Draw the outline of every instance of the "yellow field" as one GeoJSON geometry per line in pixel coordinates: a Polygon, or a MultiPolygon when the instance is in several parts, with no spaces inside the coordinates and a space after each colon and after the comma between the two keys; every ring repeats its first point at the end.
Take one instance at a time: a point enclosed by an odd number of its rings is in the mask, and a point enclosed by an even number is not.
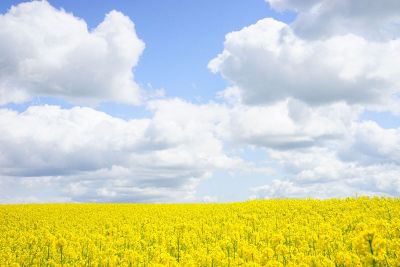
{"type": "Polygon", "coordinates": [[[272,200],[225,204],[174,204],[168,205],[130,204],[60,204],[38,205],[0,205],[0,266],[184,266],[400,266],[400,199],[366,198],[340,200],[272,200]]]}

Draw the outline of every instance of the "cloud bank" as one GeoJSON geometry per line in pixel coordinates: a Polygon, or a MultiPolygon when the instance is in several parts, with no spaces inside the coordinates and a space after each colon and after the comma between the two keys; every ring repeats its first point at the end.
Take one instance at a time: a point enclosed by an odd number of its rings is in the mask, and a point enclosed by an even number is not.
{"type": "Polygon", "coordinates": [[[246,118],[248,126],[244,132],[256,132],[264,127],[277,132],[276,140],[285,140],[285,145],[278,145],[265,131],[242,138],[245,143],[265,149],[268,164],[276,171],[276,178],[264,185],[253,188],[254,197],[324,197],[345,196],[358,194],[399,195],[400,173],[398,158],[398,128],[384,129],[375,122],[361,120],[364,111],[388,111],[399,115],[399,75],[397,71],[400,64],[399,49],[400,42],[398,28],[400,18],[398,1],[336,1],[314,0],[310,1],[268,0],[270,6],[279,11],[291,10],[297,13],[296,19],[289,24],[270,18],[263,19],[238,31],[226,34],[224,50],[207,65],[211,71],[219,74],[229,82],[229,87],[219,94],[228,101],[258,111],[246,118]],[[288,107],[275,113],[261,111],[286,102],[288,107]],[[287,136],[282,129],[289,129],[298,129],[287,136]],[[275,118],[272,123],[271,116],[275,118]]]}
{"type": "Polygon", "coordinates": [[[223,169],[236,169],[243,161],[225,155],[222,142],[214,136],[213,129],[209,129],[210,114],[204,115],[200,109],[177,99],[165,102],[152,103],[151,108],[155,114],[152,118],[126,121],[89,108],[75,107],[67,110],[56,106],[32,106],[25,111],[20,113],[7,109],[0,109],[0,148],[0,178],[3,190],[0,201],[5,202],[13,202],[19,191],[28,192],[34,197],[48,190],[50,194],[43,197],[53,201],[60,197],[66,201],[193,201],[195,187],[200,180],[210,175],[212,171],[223,169]],[[182,111],[192,109],[195,113],[183,115],[182,111]]]}

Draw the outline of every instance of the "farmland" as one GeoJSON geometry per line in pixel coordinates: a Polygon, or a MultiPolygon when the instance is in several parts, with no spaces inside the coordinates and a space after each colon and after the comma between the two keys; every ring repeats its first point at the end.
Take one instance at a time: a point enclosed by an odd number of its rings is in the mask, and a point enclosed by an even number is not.
{"type": "Polygon", "coordinates": [[[238,203],[216,204],[46,204],[24,205],[0,205],[0,266],[400,266],[400,200],[391,198],[376,198],[360,197],[356,198],[320,200],[311,199],[301,200],[260,200],[238,203]]]}

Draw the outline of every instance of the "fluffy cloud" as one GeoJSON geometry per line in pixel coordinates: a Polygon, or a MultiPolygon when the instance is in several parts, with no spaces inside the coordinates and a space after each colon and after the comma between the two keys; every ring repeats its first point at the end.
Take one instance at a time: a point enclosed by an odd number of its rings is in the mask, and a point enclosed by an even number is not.
{"type": "Polygon", "coordinates": [[[274,9],[295,11],[297,16],[294,22],[288,24],[267,18],[236,32],[232,32],[226,35],[223,52],[209,62],[210,70],[221,75],[230,83],[230,87],[219,94],[233,105],[229,131],[231,137],[235,142],[264,148],[266,152],[266,167],[274,170],[276,179],[253,189],[254,197],[340,197],[359,194],[378,195],[400,195],[400,149],[398,145],[400,138],[399,129],[384,129],[374,122],[361,120],[360,115],[365,110],[388,110],[399,115],[399,95],[400,81],[396,66],[400,64],[400,40],[398,32],[400,3],[396,1],[344,1],[314,0],[309,1],[267,0],[274,9]]]}
{"type": "Polygon", "coordinates": [[[10,188],[7,192],[2,193],[2,202],[9,202],[21,197],[20,193],[29,190],[32,199],[39,198],[43,194],[47,198],[77,201],[177,201],[190,200],[194,195],[196,185],[203,178],[210,175],[214,170],[233,168],[241,164],[241,160],[229,157],[224,152],[222,143],[207,126],[207,121],[200,116],[200,110],[195,114],[186,113],[181,110],[175,114],[187,114],[183,116],[172,116],[169,111],[176,108],[190,108],[190,104],[175,99],[175,103],[152,103],[154,118],[127,121],[112,117],[104,113],[88,108],[75,107],[71,109],[64,109],[54,106],[33,106],[21,113],[6,109],[0,109],[0,148],[0,180],[3,188],[10,188]]]}
{"type": "Polygon", "coordinates": [[[133,78],[133,67],[135,67],[144,48],[144,44],[136,35],[134,25],[130,19],[118,11],[111,11],[97,27],[89,31],[86,22],[62,10],[57,10],[46,1],[34,1],[27,3],[23,3],[13,7],[6,13],[0,16],[0,104],[12,102],[23,102],[35,96],[51,96],[62,97],[74,103],[94,104],[100,101],[115,101],[131,103],[137,103],[139,99],[139,89],[133,78]]]}
{"type": "Polygon", "coordinates": [[[400,39],[396,39],[385,42],[375,42],[354,34],[336,35],[325,39],[313,40],[307,40],[298,36],[289,25],[269,18],[260,21],[237,32],[228,33],[224,45],[224,51],[209,63],[209,68],[215,73],[219,73],[233,85],[239,88],[244,101],[249,104],[260,104],[271,103],[289,98],[295,98],[312,105],[319,105],[328,103],[344,101],[351,104],[380,105],[387,102],[395,94],[399,92],[400,84],[400,74],[396,66],[400,64],[400,39]]]}
{"type": "Polygon", "coordinates": [[[166,99],[149,102],[148,109],[154,114],[149,118],[126,121],[89,108],[75,107],[69,110],[54,106],[33,106],[20,113],[7,109],[0,109],[0,148],[0,177],[2,202],[36,201],[142,201],[153,202],[176,201],[202,201],[196,195],[196,188],[201,181],[219,170],[253,172],[258,169],[270,169],[277,180],[253,190],[256,197],[328,197],[361,194],[384,194],[395,195],[400,193],[399,134],[398,129],[383,129],[374,122],[357,122],[360,110],[344,104],[333,104],[329,106],[311,107],[292,99],[264,107],[239,104],[232,105],[211,103],[199,105],[176,99],[166,99]],[[255,164],[241,160],[237,151],[250,146],[265,150],[265,162],[255,164]]]}
{"type": "Polygon", "coordinates": [[[338,153],[341,159],[347,161],[358,162],[365,165],[390,163],[391,164],[400,165],[400,128],[385,129],[381,128],[376,122],[370,121],[365,121],[355,124],[351,129],[351,135],[349,139],[343,142],[342,147],[338,149],[338,153]]]}
{"type": "MultiPolygon", "coordinates": [[[[265,166],[256,166],[239,158],[235,151],[244,147],[253,146],[280,151],[285,151],[295,148],[313,147],[336,140],[344,134],[346,125],[351,118],[344,118],[341,112],[331,113],[330,109],[310,108],[297,101],[285,101],[269,107],[258,107],[242,105],[231,105],[211,103],[199,105],[176,99],[167,99],[149,102],[148,109],[154,114],[149,118],[126,121],[89,108],[79,107],[65,109],[55,106],[33,106],[20,113],[7,109],[0,109],[0,145],[2,149],[0,155],[0,181],[4,190],[2,202],[29,201],[189,201],[195,200],[197,185],[202,179],[211,175],[215,170],[244,171],[252,171],[265,166]],[[22,197],[20,193],[28,190],[31,195],[22,197]]],[[[346,107],[330,107],[348,114],[346,107]]]]}
{"type": "Polygon", "coordinates": [[[212,72],[221,74],[231,85],[219,94],[232,105],[229,133],[235,142],[264,148],[266,152],[266,167],[274,170],[276,179],[264,185],[253,188],[254,197],[339,197],[358,194],[377,194],[400,195],[400,149],[398,145],[400,138],[399,129],[385,129],[371,121],[362,121],[360,116],[364,110],[388,110],[399,115],[400,74],[397,67],[400,63],[399,13],[400,5],[399,1],[347,1],[311,0],[303,1],[281,0],[268,0],[269,4],[277,10],[291,10],[297,13],[296,19],[289,24],[267,18],[236,32],[232,32],[226,35],[223,52],[209,62],[209,68],[212,72]]]}
{"type": "Polygon", "coordinates": [[[334,1],[326,0],[267,0],[274,9],[281,10],[293,10],[299,14],[292,26],[299,35],[308,38],[324,38],[328,36],[346,34],[350,32],[370,38],[379,40],[386,39],[390,39],[399,35],[400,11],[400,2],[396,0],[383,0],[379,1],[373,0],[336,0],[334,1]]]}
{"type": "Polygon", "coordinates": [[[361,110],[341,103],[318,107],[311,107],[302,102],[297,100],[290,99],[269,105],[259,106],[253,106],[238,104],[229,107],[227,111],[228,115],[220,125],[224,127],[220,132],[223,140],[234,145],[248,145],[265,148],[272,148],[278,150],[285,150],[298,149],[306,147],[320,146],[335,140],[343,138],[347,133],[346,129],[350,126],[353,119],[358,117],[361,110]]]}
{"type": "Polygon", "coordinates": [[[395,196],[400,194],[400,164],[399,157],[400,153],[399,142],[400,136],[399,129],[385,129],[378,126],[375,122],[368,121],[366,122],[353,122],[344,138],[336,140],[329,145],[311,147],[289,151],[269,149],[268,154],[270,161],[280,166],[280,175],[287,178],[283,180],[277,179],[268,184],[253,189],[256,197],[309,197],[318,196],[323,198],[330,197],[341,197],[358,194],[379,195],[391,195],[395,196]]]}
{"type": "Polygon", "coordinates": [[[281,176],[286,176],[286,179],[277,179],[265,185],[253,188],[254,197],[259,198],[264,198],[287,197],[293,198],[316,197],[324,198],[333,197],[342,197],[360,195],[390,195],[395,196],[400,194],[400,165],[391,163],[390,161],[379,162],[375,162],[368,164],[363,164],[358,162],[344,161],[337,157],[335,151],[327,148],[314,148],[301,151],[269,151],[269,157],[279,163],[282,168],[281,176]]]}

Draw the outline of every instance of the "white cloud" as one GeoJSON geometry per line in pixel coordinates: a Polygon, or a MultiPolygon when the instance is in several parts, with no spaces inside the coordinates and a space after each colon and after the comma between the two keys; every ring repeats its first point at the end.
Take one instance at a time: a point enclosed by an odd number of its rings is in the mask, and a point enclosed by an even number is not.
{"type": "Polygon", "coordinates": [[[399,35],[400,13],[400,2],[396,0],[382,0],[378,1],[374,0],[337,0],[333,1],[329,0],[267,0],[274,9],[281,10],[292,10],[298,13],[296,20],[292,24],[295,31],[302,36],[309,38],[324,38],[329,36],[346,34],[350,32],[370,38],[379,40],[386,39],[390,39],[399,35]]]}
{"type": "Polygon", "coordinates": [[[178,99],[166,99],[149,102],[148,107],[153,114],[151,118],[126,121],[89,108],[75,107],[67,110],[56,106],[32,106],[25,111],[20,113],[7,109],[0,109],[0,145],[2,149],[0,155],[0,175],[4,188],[11,188],[3,194],[3,202],[12,201],[23,192],[29,189],[31,196],[50,201],[60,199],[71,201],[196,201],[200,199],[195,195],[197,183],[217,170],[242,171],[252,172],[256,169],[272,169],[246,162],[237,156],[236,149],[251,146],[283,150],[316,146],[335,140],[343,134],[349,117],[344,118],[344,114],[351,114],[346,106],[335,105],[330,108],[311,108],[295,101],[284,101],[268,107],[256,107],[239,104],[234,106],[212,103],[200,105],[194,104],[178,99]],[[294,109],[295,117],[289,110],[294,109]]]}
{"type": "Polygon", "coordinates": [[[346,128],[350,126],[352,120],[358,117],[360,109],[355,107],[351,107],[342,103],[333,104],[328,106],[314,107],[307,106],[302,102],[290,99],[285,101],[281,101],[273,104],[261,106],[251,106],[240,104],[236,104],[228,108],[229,116],[222,122],[223,130],[219,131],[224,141],[239,145],[249,145],[280,150],[296,149],[304,147],[320,146],[332,140],[343,138],[347,133],[346,128]]]}
{"type": "MultiPolygon", "coordinates": [[[[277,180],[253,190],[256,197],[340,197],[359,194],[377,195],[400,195],[400,164],[395,161],[398,157],[398,130],[381,128],[375,123],[358,121],[363,109],[357,106],[350,106],[343,103],[337,103],[313,107],[292,99],[262,106],[249,106],[235,101],[231,104],[215,104],[195,105],[177,99],[152,102],[160,111],[154,119],[161,122],[179,122],[201,135],[205,129],[224,144],[224,151],[233,151],[249,146],[263,148],[266,152],[266,158],[263,163],[257,164],[257,168],[267,168],[270,177],[272,171],[277,180]],[[366,148],[367,152],[354,150],[354,146],[366,148]],[[368,162],[362,157],[374,158],[368,162]],[[374,156],[379,154],[379,162],[374,156]],[[355,154],[344,155],[350,151],[355,154]]],[[[254,166],[249,162],[240,169],[250,172],[254,166]]],[[[192,138],[184,129],[179,129],[186,136],[192,138]]],[[[181,141],[183,136],[177,136],[181,141]]],[[[171,142],[177,142],[172,137],[171,142]]],[[[167,130],[166,135],[171,136],[167,130]]]]}
{"type": "Polygon", "coordinates": [[[354,125],[351,129],[351,137],[343,142],[342,148],[338,150],[339,155],[342,160],[351,161],[355,161],[366,165],[384,163],[390,163],[400,165],[400,129],[396,128],[386,129],[381,128],[376,122],[370,121],[364,121],[354,125]]]}
{"type": "MultiPolygon", "coordinates": [[[[344,159],[338,156],[335,147],[315,147],[298,150],[284,151],[268,150],[268,156],[271,162],[279,165],[281,169],[280,172],[281,179],[277,179],[262,186],[252,188],[256,198],[292,197],[290,198],[317,197],[323,198],[352,196],[364,194],[369,195],[390,195],[395,196],[400,194],[400,164],[393,162],[390,157],[382,157],[378,160],[366,162],[363,158],[370,155],[358,152],[357,158],[348,159],[344,159]]],[[[374,153],[379,152],[378,146],[372,149],[374,141],[365,145],[369,147],[368,153],[374,153]]],[[[378,139],[384,137],[385,134],[374,137],[378,139]]]]}
{"type": "Polygon", "coordinates": [[[21,192],[29,190],[36,198],[43,194],[47,197],[63,197],[73,201],[181,201],[194,197],[196,183],[216,170],[234,168],[242,164],[241,160],[230,157],[225,154],[222,143],[207,125],[208,118],[204,119],[200,108],[193,107],[194,113],[185,113],[192,105],[179,100],[172,100],[173,103],[163,102],[152,103],[153,118],[127,121],[112,117],[104,113],[88,108],[75,107],[71,109],[64,109],[54,106],[32,106],[22,113],[0,108],[0,148],[0,179],[3,187],[12,189],[2,194],[2,201],[20,196],[21,192]]]}
{"type": "Polygon", "coordinates": [[[64,98],[74,103],[85,104],[93,104],[103,101],[116,101],[130,103],[139,103],[139,88],[133,79],[133,69],[137,64],[145,44],[137,37],[133,22],[121,13],[116,11],[112,11],[106,15],[104,21],[90,31],[85,21],[61,10],[57,10],[46,1],[34,1],[27,3],[23,3],[13,7],[6,13],[0,16],[0,104],[26,101],[35,96],[54,96],[64,98]]]}
{"type": "Polygon", "coordinates": [[[273,180],[270,184],[262,186],[252,188],[253,195],[250,197],[253,199],[293,198],[317,198],[322,199],[336,197],[354,197],[358,195],[385,195],[376,192],[366,191],[359,188],[355,189],[350,187],[343,183],[339,182],[335,182],[320,184],[296,184],[295,182],[288,180],[273,180]]]}
{"type": "Polygon", "coordinates": [[[400,83],[400,74],[397,67],[400,63],[400,38],[384,42],[376,42],[354,34],[339,35],[317,40],[309,40],[301,38],[292,30],[290,26],[270,18],[266,18],[237,32],[228,33],[224,45],[224,51],[209,62],[209,68],[215,73],[219,73],[234,86],[239,89],[244,101],[249,104],[266,104],[290,98],[299,99],[309,104],[316,105],[344,101],[351,104],[358,103],[366,105],[371,104],[384,105],[395,93],[399,93],[400,83]]]}
{"type": "Polygon", "coordinates": [[[340,103],[327,106],[311,107],[292,99],[267,106],[228,105],[211,103],[199,105],[176,99],[166,99],[149,102],[148,107],[153,114],[150,118],[125,121],[89,108],[62,109],[55,106],[33,106],[20,113],[6,109],[0,109],[0,148],[0,177],[2,202],[45,200],[50,201],[144,201],[151,202],[208,200],[196,195],[197,185],[206,177],[210,177],[217,170],[248,173],[263,169],[278,180],[253,190],[257,197],[328,197],[361,194],[383,194],[396,195],[400,193],[399,134],[397,129],[384,129],[371,122],[357,122],[360,109],[340,103]],[[265,160],[256,164],[239,159],[237,151],[247,147],[262,148],[265,152],[265,160]]]}
{"type": "Polygon", "coordinates": [[[398,72],[400,61],[400,42],[398,26],[400,22],[400,2],[387,0],[383,1],[309,0],[302,1],[282,0],[267,0],[277,10],[292,10],[298,14],[293,23],[288,24],[267,18],[236,32],[232,32],[226,35],[223,52],[209,62],[209,70],[219,74],[229,82],[229,87],[218,95],[226,100],[231,106],[227,140],[233,140],[237,143],[265,148],[267,157],[266,167],[275,170],[275,180],[253,189],[254,197],[333,197],[360,194],[377,194],[400,195],[400,149],[398,145],[400,138],[399,129],[384,129],[374,122],[361,120],[360,114],[366,110],[390,111],[399,115],[400,76],[398,72]]]}

